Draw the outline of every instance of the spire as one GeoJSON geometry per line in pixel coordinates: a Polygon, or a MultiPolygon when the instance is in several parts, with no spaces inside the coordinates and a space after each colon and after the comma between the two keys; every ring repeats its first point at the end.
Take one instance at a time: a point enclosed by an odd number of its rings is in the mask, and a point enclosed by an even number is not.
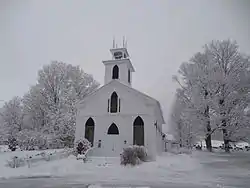
{"type": "Polygon", "coordinates": [[[127,48],[127,41],[125,36],[123,36],[122,42],[122,46],[119,45],[118,47],[118,45],[115,40],[115,38],[113,35],[113,40],[112,47],[113,49],[117,48],[121,48],[119,47],[124,48],[127,48]]]}
{"type": "Polygon", "coordinates": [[[124,48],[127,48],[127,40],[125,40],[125,43],[124,48]]]}
{"type": "Polygon", "coordinates": [[[113,48],[115,48],[115,37],[113,37],[113,48]]]}
{"type": "Polygon", "coordinates": [[[123,48],[125,48],[125,37],[123,35],[123,48]]]}

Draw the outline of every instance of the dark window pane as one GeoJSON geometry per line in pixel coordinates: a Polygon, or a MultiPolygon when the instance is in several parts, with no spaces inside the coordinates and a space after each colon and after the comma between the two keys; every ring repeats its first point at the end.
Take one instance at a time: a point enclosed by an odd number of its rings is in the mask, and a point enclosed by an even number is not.
{"type": "Polygon", "coordinates": [[[144,123],[141,117],[139,116],[134,120],[133,127],[133,145],[140,145],[144,146],[144,123]]]}
{"type": "Polygon", "coordinates": [[[86,121],[85,126],[85,137],[92,145],[93,147],[94,139],[94,122],[92,118],[90,118],[86,121]]]}
{"type": "Polygon", "coordinates": [[[119,77],[119,68],[116,64],[113,68],[112,77],[112,79],[118,79],[119,77]]]}
{"type": "Polygon", "coordinates": [[[109,128],[108,130],[108,134],[112,134],[117,135],[119,134],[118,126],[117,128],[116,124],[112,123],[109,128]]]}
{"type": "Polygon", "coordinates": [[[128,70],[128,81],[130,84],[131,80],[131,76],[130,78],[131,74],[130,76],[130,70],[128,70]]]}
{"type": "Polygon", "coordinates": [[[114,54],[115,59],[121,59],[123,55],[124,54],[120,51],[116,52],[114,54]]]}
{"type": "Polygon", "coordinates": [[[111,96],[111,107],[110,112],[112,113],[116,113],[118,109],[117,110],[118,104],[117,105],[118,102],[118,97],[116,93],[117,92],[113,92],[111,96]]]}

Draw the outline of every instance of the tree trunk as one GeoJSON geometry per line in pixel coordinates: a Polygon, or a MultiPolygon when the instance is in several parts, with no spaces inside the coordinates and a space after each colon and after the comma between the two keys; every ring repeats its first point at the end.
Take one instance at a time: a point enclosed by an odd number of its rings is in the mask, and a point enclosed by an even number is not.
{"type": "MultiPolygon", "coordinates": [[[[228,135],[227,130],[226,128],[227,124],[225,117],[226,114],[224,108],[225,104],[223,103],[225,102],[224,99],[225,98],[223,94],[223,98],[221,100],[220,98],[219,104],[221,105],[222,109],[221,113],[221,117],[223,117],[221,122],[222,124],[222,128],[223,126],[222,130],[223,134],[224,146],[225,152],[228,152],[226,153],[230,152],[230,148],[228,135]]],[[[221,93],[224,93],[224,84],[222,90],[223,92],[221,93]]]]}
{"type": "Polygon", "coordinates": [[[179,143],[179,147],[182,147],[182,140],[180,139],[179,143]]]}
{"type": "Polygon", "coordinates": [[[223,134],[224,146],[225,152],[229,153],[230,151],[230,147],[229,142],[230,144],[227,133],[227,129],[225,127],[223,130],[222,128],[223,134]]]}
{"type": "Polygon", "coordinates": [[[211,134],[209,134],[206,138],[205,140],[206,144],[206,149],[210,152],[212,152],[212,147],[211,138],[211,134]]]}
{"type": "Polygon", "coordinates": [[[205,140],[206,144],[206,149],[210,152],[212,152],[212,148],[211,137],[211,129],[210,120],[209,111],[209,107],[208,104],[205,110],[204,114],[207,119],[206,124],[206,130],[207,132],[205,140]]]}

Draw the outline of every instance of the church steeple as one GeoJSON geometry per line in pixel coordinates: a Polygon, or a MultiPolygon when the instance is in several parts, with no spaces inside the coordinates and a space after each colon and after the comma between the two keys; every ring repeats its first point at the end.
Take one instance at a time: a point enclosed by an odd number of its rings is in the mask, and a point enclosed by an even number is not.
{"type": "Polygon", "coordinates": [[[116,43],[115,45],[115,40],[113,40],[113,47],[110,51],[112,55],[112,59],[111,60],[103,61],[103,63],[105,66],[105,78],[104,83],[106,84],[115,79],[127,85],[131,86],[131,83],[132,77],[131,73],[135,71],[133,66],[130,60],[129,54],[127,50],[127,45],[125,40],[123,37],[123,43],[122,47],[118,47],[116,43]]]}

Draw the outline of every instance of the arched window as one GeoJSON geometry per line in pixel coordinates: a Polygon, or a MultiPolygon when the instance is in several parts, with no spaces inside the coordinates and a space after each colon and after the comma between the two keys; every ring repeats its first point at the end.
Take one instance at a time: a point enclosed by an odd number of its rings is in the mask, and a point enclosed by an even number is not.
{"type": "Polygon", "coordinates": [[[128,83],[132,82],[131,81],[131,79],[130,70],[128,68],[128,83]]]}
{"type": "Polygon", "coordinates": [[[144,123],[141,117],[139,116],[134,120],[133,127],[133,145],[140,145],[144,146],[144,123]]]}
{"type": "Polygon", "coordinates": [[[85,137],[92,145],[93,147],[94,139],[94,125],[95,127],[94,122],[94,121],[91,117],[86,121],[85,126],[85,137]]]}
{"type": "Polygon", "coordinates": [[[112,123],[109,128],[108,130],[108,134],[117,135],[119,134],[119,132],[118,128],[115,123],[112,123]]]}
{"type": "Polygon", "coordinates": [[[113,68],[112,75],[112,79],[118,79],[119,77],[119,68],[116,64],[113,68]]]}
{"type": "Polygon", "coordinates": [[[113,92],[111,96],[111,106],[110,104],[111,107],[110,112],[112,113],[116,113],[118,109],[118,94],[117,96],[116,92],[113,92]]]}

